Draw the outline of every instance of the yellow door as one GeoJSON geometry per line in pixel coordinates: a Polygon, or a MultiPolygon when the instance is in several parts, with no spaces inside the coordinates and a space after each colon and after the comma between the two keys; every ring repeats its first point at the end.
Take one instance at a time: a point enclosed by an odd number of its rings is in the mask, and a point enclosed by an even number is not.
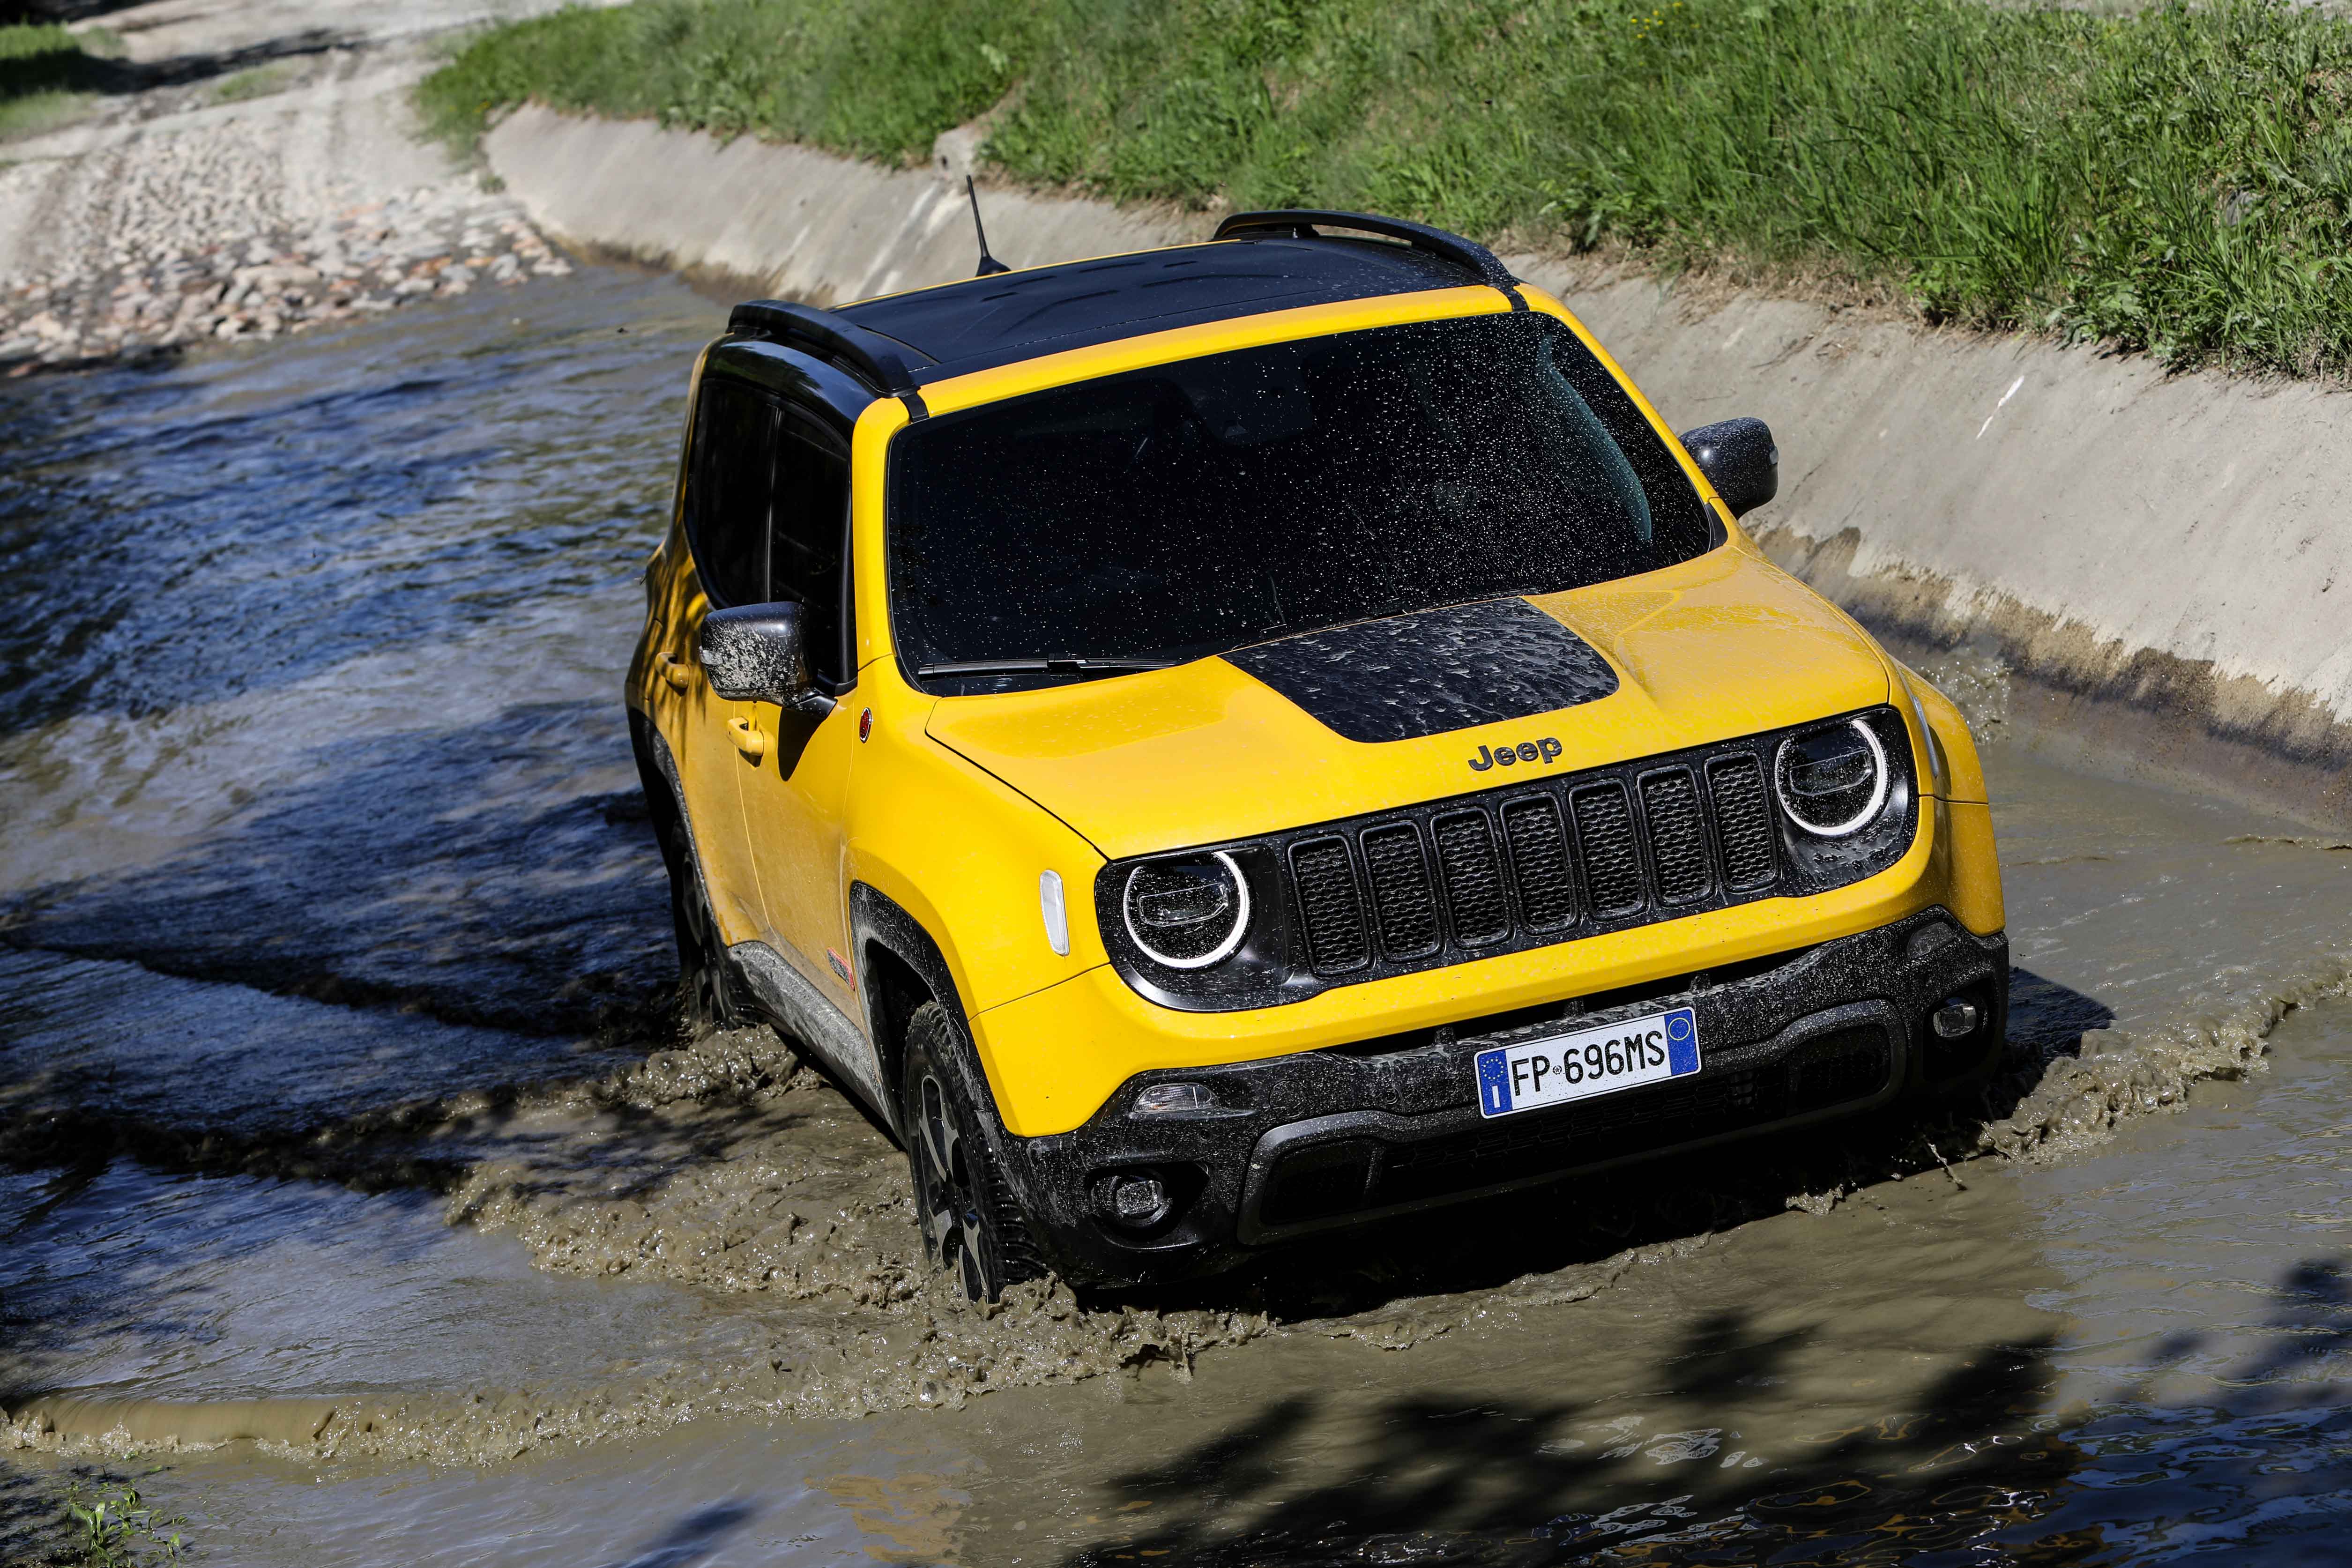
{"type": "Polygon", "coordinates": [[[688,464],[684,519],[697,581],[683,588],[685,601],[656,661],[662,683],[674,695],[676,721],[670,729],[691,831],[720,933],[730,946],[765,935],[765,916],[744,813],[746,780],[771,759],[750,704],[723,699],[711,691],[698,661],[700,622],[709,609],[765,601],[768,498],[780,411],[776,400],[753,388],[706,375],[698,398],[688,464]]]}
{"type": "Polygon", "coordinates": [[[764,919],[757,873],[745,825],[742,776],[757,766],[757,756],[745,754],[745,745],[757,745],[750,704],[727,701],[712,692],[694,654],[704,605],[698,601],[684,622],[681,645],[663,670],[669,680],[685,679],[677,702],[677,722],[670,731],[690,829],[709,895],[724,940],[730,946],[761,936],[764,919]]]}
{"type": "Polygon", "coordinates": [[[854,1020],[861,1015],[846,926],[843,826],[848,784],[857,740],[844,563],[848,507],[846,436],[824,413],[786,402],[778,436],[768,556],[770,599],[802,604],[809,669],[819,691],[837,699],[825,716],[788,712],[772,704],[753,704],[752,721],[772,742],[771,758],[744,774],[744,805],[771,940],[834,1007],[854,1020]]]}
{"type": "Polygon", "coordinates": [[[744,809],[771,940],[835,1007],[852,1019],[859,1017],[843,889],[844,812],[856,739],[856,716],[854,706],[844,704],[821,719],[763,704],[752,706],[753,723],[776,740],[772,763],[746,772],[744,809]]]}

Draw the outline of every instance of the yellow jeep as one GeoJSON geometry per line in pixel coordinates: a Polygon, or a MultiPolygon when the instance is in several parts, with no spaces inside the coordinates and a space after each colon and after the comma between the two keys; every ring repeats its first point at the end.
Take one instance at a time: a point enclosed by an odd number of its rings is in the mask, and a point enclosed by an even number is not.
{"type": "Polygon", "coordinates": [[[1229,216],[1211,242],[978,277],[825,310],[771,300],[742,304],[698,362],[670,528],[646,570],[649,614],[625,686],[637,756],[670,876],[685,996],[698,1022],[772,1021],[906,1145],[929,1253],[978,1298],[1048,1268],[1081,1282],[1127,1283],[1219,1269],[1286,1239],[1968,1086],[2002,1046],[2008,984],[2001,892],[1982,773],[1961,716],[1843,613],[1769,563],[1735,521],[1775,493],[1779,455],[1757,420],[1675,434],[1565,308],[1458,235],[1368,214],[1281,211],[1229,216]]]}

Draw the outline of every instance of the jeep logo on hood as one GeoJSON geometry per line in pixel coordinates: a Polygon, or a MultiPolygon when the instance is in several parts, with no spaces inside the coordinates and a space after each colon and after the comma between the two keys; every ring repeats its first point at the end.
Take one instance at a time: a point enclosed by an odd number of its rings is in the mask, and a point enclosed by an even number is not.
{"type": "Polygon", "coordinates": [[[1468,766],[1475,771],[1486,771],[1498,766],[1508,767],[1522,762],[1549,764],[1562,754],[1562,744],[1555,737],[1547,736],[1537,739],[1492,747],[1481,745],[1478,755],[1469,759],[1468,766]]]}

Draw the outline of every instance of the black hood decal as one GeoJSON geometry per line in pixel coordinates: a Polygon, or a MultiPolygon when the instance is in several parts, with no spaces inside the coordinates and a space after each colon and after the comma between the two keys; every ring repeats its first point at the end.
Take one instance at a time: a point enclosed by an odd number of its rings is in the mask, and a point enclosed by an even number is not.
{"type": "Polygon", "coordinates": [[[1507,598],[1419,612],[1309,632],[1229,653],[1224,657],[1346,738],[1365,743],[1417,738],[1581,705],[1613,695],[1619,685],[1615,673],[1590,643],[1522,598],[1507,598]]]}

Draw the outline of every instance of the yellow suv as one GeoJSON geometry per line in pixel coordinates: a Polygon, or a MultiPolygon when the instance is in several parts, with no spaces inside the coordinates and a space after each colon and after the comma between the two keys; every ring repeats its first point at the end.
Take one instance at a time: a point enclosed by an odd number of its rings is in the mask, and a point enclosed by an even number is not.
{"type": "Polygon", "coordinates": [[[1769,562],[1734,520],[1774,494],[1779,455],[1757,420],[1675,434],[1566,308],[1457,235],[1364,214],[1236,214],[1206,243],[995,274],[828,309],[748,302],[698,362],[671,527],[646,570],[650,613],[626,683],[635,744],[670,875],[685,995],[701,1022],[772,1021],[906,1145],[929,1252],[978,1298],[1037,1271],[1119,1284],[1218,1269],[1285,1239],[1967,1086],[1989,1071],[2002,1045],[2009,982],[1999,872],[1981,771],[1960,715],[1843,614],[1769,562]]]}

